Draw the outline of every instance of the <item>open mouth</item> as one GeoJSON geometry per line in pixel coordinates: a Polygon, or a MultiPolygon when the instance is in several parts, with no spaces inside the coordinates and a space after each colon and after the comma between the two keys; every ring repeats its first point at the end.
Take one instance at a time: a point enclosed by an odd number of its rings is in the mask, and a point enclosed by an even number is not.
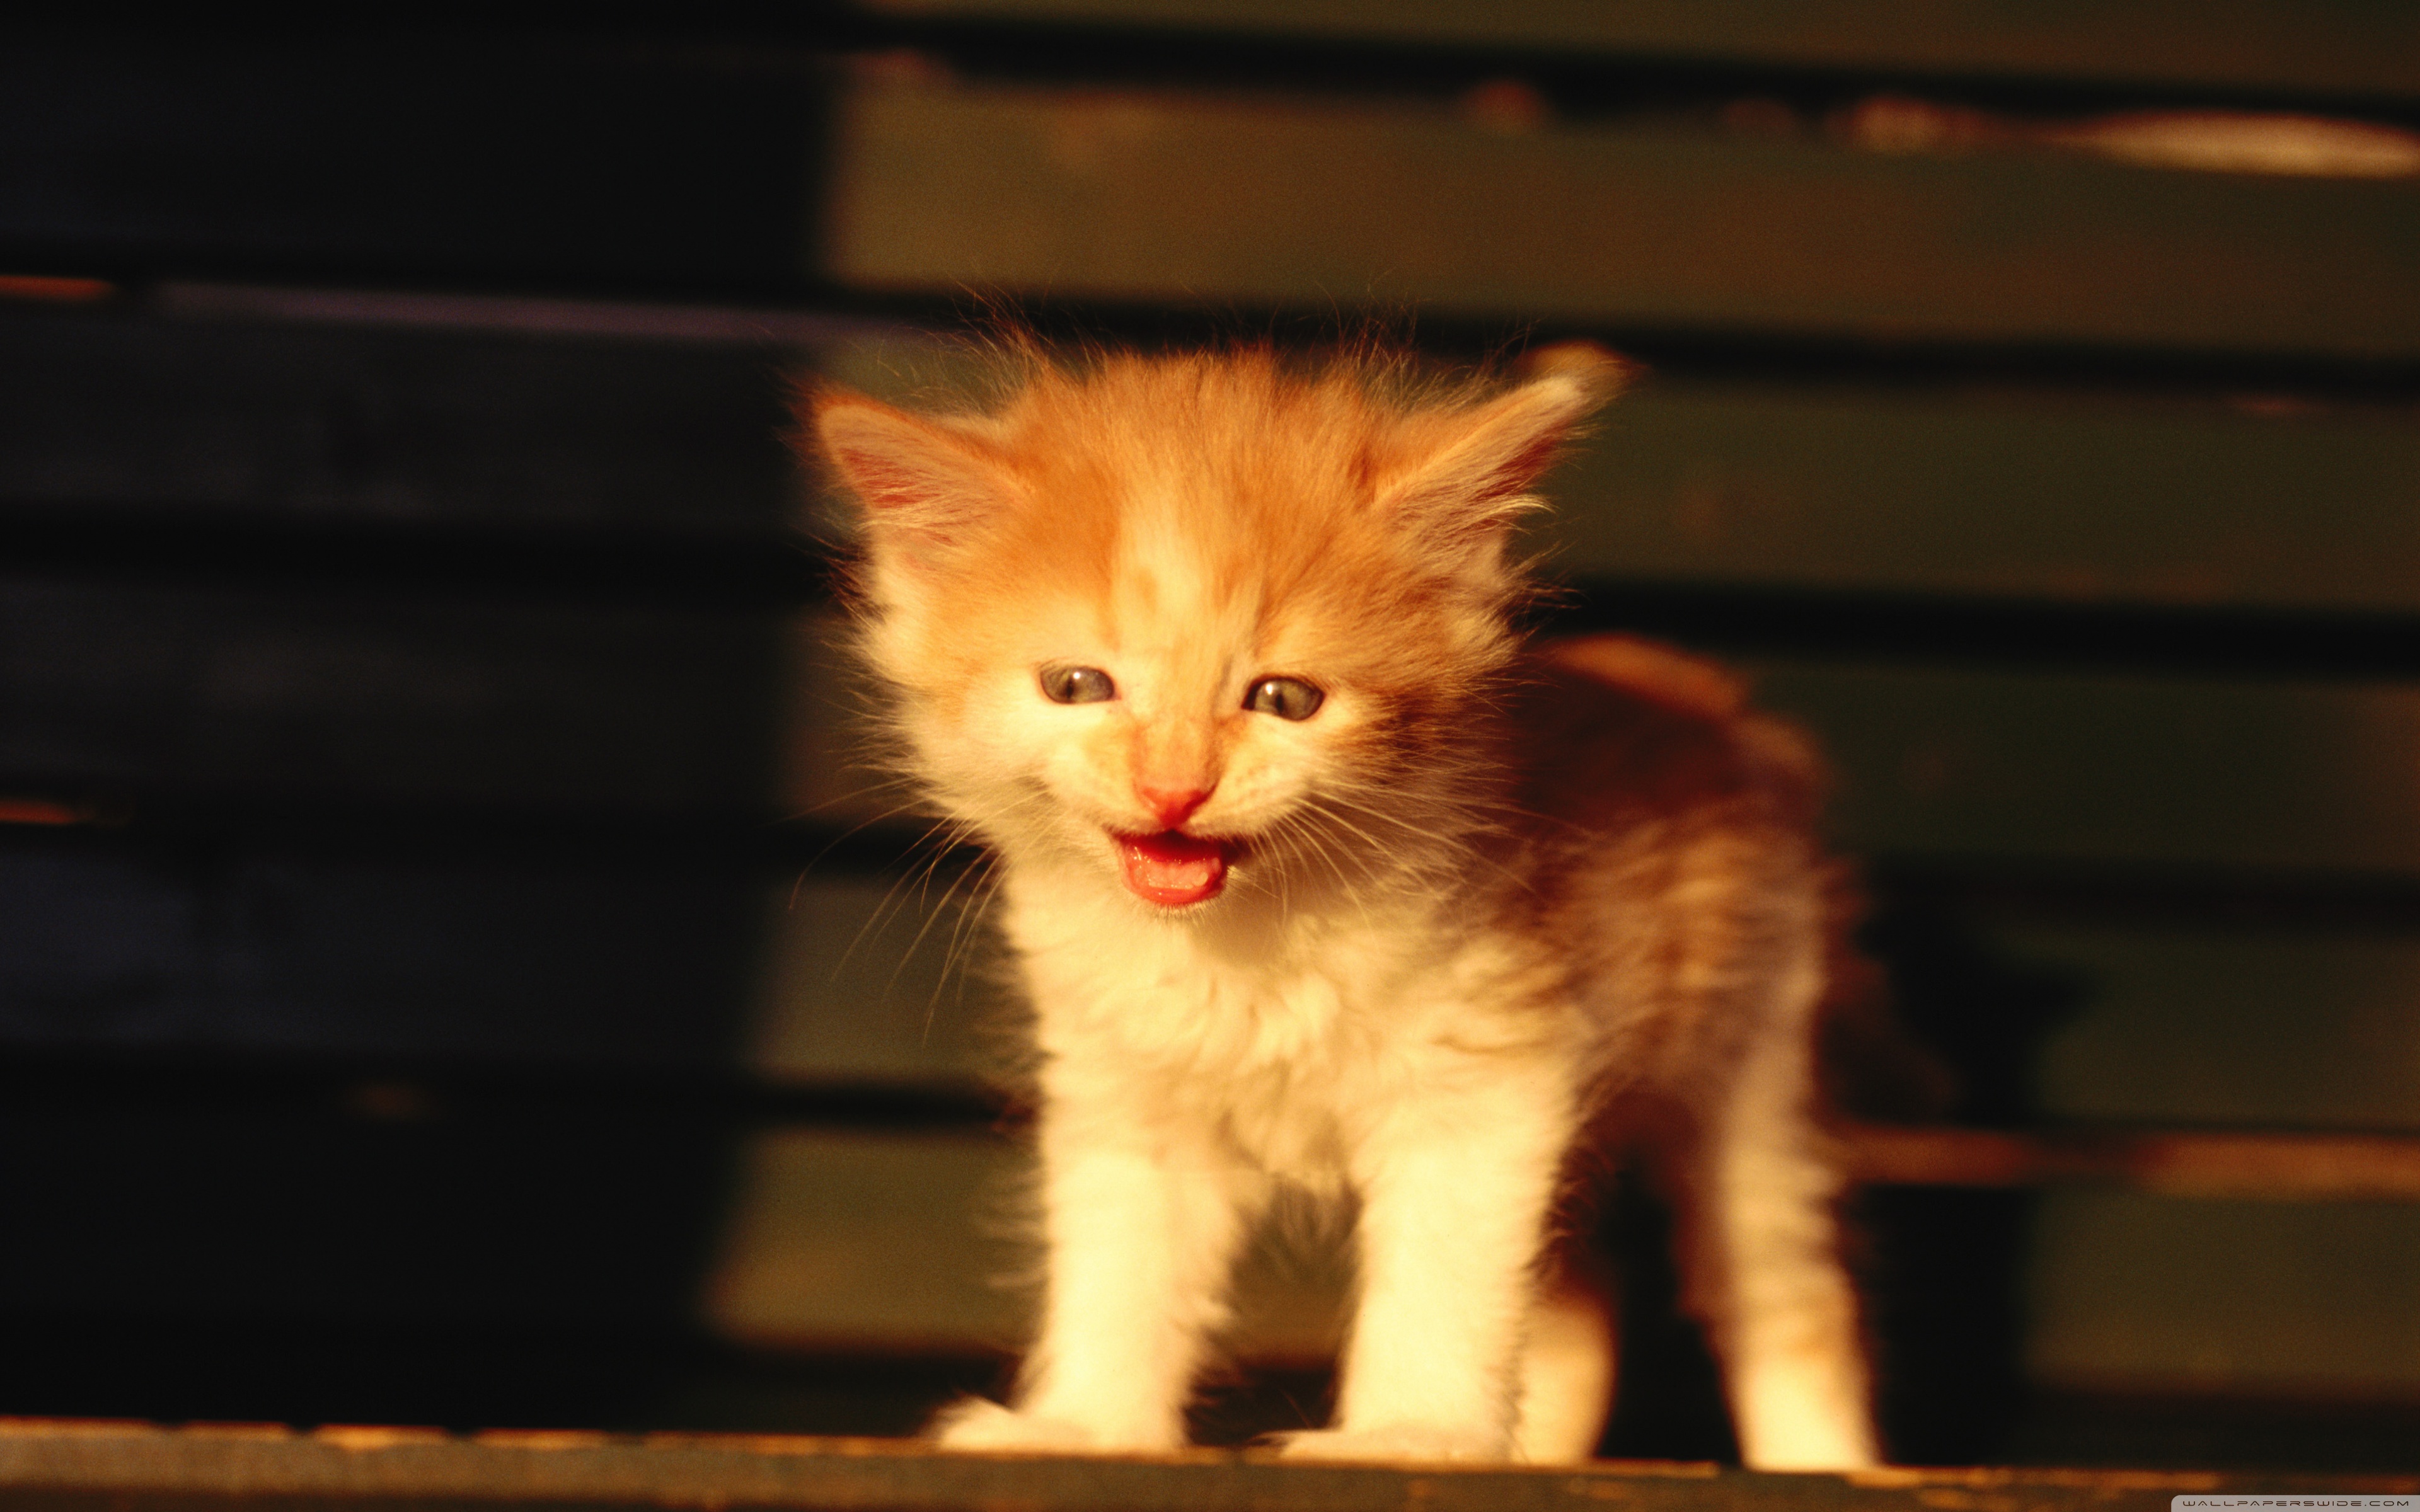
{"type": "Polygon", "coordinates": [[[1192,836],[1172,829],[1146,835],[1113,833],[1126,887],[1141,899],[1163,907],[1181,907],[1207,901],[1222,891],[1230,863],[1239,848],[1235,842],[1192,836]]]}

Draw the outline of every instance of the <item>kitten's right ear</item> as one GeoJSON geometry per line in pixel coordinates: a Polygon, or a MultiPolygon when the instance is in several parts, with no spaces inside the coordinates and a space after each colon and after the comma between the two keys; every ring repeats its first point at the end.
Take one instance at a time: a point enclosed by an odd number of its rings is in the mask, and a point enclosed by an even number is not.
{"type": "Polygon", "coordinates": [[[1538,504],[1529,491],[1559,454],[1575,425],[1621,389],[1635,371],[1633,364],[1588,343],[1566,343],[1534,353],[1522,366],[1517,383],[1487,402],[1423,417],[1407,450],[1377,492],[1382,506],[1439,540],[1460,548],[1500,539],[1516,513],[1538,504]]]}
{"type": "Polygon", "coordinates": [[[822,454],[862,509],[867,530],[877,552],[895,551],[919,563],[961,543],[974,530],[1016,500],[1016,482],[979,453],[979,443],[931,422],[852,393],[833,392],[814,401],[814,431],[822,454]]]}

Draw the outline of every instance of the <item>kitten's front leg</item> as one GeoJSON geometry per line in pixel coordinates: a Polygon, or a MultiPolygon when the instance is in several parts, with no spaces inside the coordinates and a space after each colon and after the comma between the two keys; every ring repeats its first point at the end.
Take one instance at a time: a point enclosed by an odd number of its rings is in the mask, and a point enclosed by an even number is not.
{"type": "Polygon", "coordinates": [[[941,1446],[956,1449],[1032,1448],[1080,1452],[1150,1452],[1178,1448],[1187,1442],[1183,1412],[1206,1336],[1225,1320],[1229,1272],[1245,1225],[1260,1202],[1257,1183],[1227,1159],[1204,1131],[1188,1129],[1161,1111],[1052,1101],[1044,1113],[1041,1148],[1047,1275],[1043,1324],[1011,1410],[986,1402],[961,1403],[935,1425],[941,1446]]]}
{"type": "Polygon", "coordinates": [[[1324,1458],[1503,1460],[1512,1453],[1516,1401],[1515,1370],[1537,1284],[1536,1271],[1561,1164],[1574,1134],[1572,1096],[1559,1069],[1497,1063],[1456,1070],[1487,1076],[1486,1084],[1415,1092],[1375,1124],[1355,1152],[1354,1176],[1361,1196],[1359,1302],[1343,1364],[1336,1425],[1331,1430],[1293,1435],[1284,1446],[1289,1456],[1324,1458]]]}

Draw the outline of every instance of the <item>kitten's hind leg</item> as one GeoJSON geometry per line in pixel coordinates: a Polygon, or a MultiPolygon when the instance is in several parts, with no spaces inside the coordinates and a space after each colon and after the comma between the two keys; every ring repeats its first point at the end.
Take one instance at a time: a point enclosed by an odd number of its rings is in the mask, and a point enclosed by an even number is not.
{"type": "Polygon", "coordinates": [[[1513,1457],[1521,1461],[1543,1464],[1584,1462],[1593,1457],[1612,1407],[1617,1354],[1615,1323],[1606,1288],[1568,1273],[1552,1278],[1532,1304],[1520,1359],[1513,1457]]]}
{"type": "Polygon", "coordinates": [[[1702,1113],[1701,1132],[1679,1190],[1689,1299],[1720,1357],[1744,1460],[1751,1467],[1771,1470],[1839,1470],[1877,1463],[1856,1298],[1841,1262],[1835,1203],[1840,1178],[1823,1151],[1809,1112],[1813,1093],[1809,1022],[1821,978],[1808,970],[1788,984],[1789,998],[1745,1049],[1730,1083],[1702,1113]]]}

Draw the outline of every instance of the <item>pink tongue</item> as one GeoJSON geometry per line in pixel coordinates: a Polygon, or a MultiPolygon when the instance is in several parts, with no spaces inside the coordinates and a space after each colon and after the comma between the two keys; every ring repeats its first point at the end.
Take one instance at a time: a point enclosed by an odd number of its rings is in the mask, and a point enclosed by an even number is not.
{"type": "Polygon", "coordinates": [[[1229,861],[1225,849],[1218,841],[1189,836],[1171,830],[1150,835],[1116,835],[1125,885],[1143,900],[1169,908],[1202,902],[1217,895],[1222,889],[1229,861]]]}

